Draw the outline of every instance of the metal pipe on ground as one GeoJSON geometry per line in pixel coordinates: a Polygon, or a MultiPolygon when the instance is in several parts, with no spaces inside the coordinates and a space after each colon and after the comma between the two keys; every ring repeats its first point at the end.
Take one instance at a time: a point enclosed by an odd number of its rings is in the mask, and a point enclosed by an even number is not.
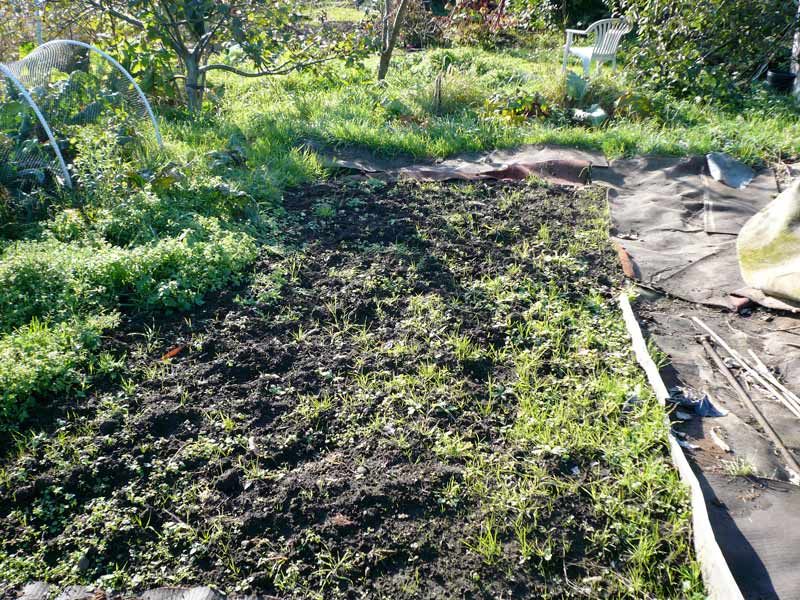
{"type": "Polygon", "coordinates": [[[710,342],[710,336],[701,336],[699,340],[707,354],[711,357],[718,368],[756,419],[761,427],[775,445],[786,462],[788,467],[796,477],[800,477],[800,464],[788,448],[760,410],[710,342]]]}

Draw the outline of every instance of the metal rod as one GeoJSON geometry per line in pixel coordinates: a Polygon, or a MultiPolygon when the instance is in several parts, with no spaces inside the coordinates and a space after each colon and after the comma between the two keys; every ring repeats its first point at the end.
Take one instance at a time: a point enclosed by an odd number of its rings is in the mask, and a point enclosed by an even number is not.
{"type": "Polygon", "coordinates": [[[708,336],[700,336],[700,342],[705,350],[734,389],[742,401],[752,413],[768,436],[778,449],[794,475],[800,476],[800,465],[795,457],[783,442],[781,438],[758,408],[715,349],[711,344],[708,336]]]}
{"type": "Polygon", "coordinates": [[[784,386],[773,374],[760,358],[749,348],[748,352],[752,358],[759,372],[788,398],[793,402],[796,407],[800,408],[800,398],[793,392],[784,386]]]}
{"type": "Polygon", "coordinates": [[[64,183],[68,188],[72,188],[72,182],[69,171],[57,142],[46,120],[25,86],[19,80],[9,68],[4,64],[0,62],[0,72],[11,81],[21,94],[35,114],[48,138],[53,151],[61,168],[64,179],[64,183]]]}
{"type": "Polygon", "coordinates": [[[796,417],[800,418],[800,408],[794,406],[790,400],[786,398],[767,381],[759,372],[752,368],[742,356],[737,351],[732,348],[715,332],[698,317],[692,317],[693,321],[706,331],[717,344],[725,350],[759,383],[773,396],[795,415],[796,417]]]}

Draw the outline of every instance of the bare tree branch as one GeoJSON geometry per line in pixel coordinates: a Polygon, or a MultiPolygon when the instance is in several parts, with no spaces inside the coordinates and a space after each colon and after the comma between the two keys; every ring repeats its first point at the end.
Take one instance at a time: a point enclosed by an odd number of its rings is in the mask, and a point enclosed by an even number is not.
{"type": "Polygon", "coordinates": [[[94,0],[86,0],[87,4],[110,15],[127,23],[141,30],[145,28],[144,23],[134,17],[105,4],[105,3],[94,0]]]}
{"type": "Polygon", "coordinates": [[[208,64],[200,68],[200,73],[206,73],[212,70],[219,70],[233,73],[243,77],[252,78],[267,76],[287,74],[293,71],[328,62],[342,57],[339,56],[329,56],[323,58],[312,60],[306,62],[289,64],[288,62],[276,68],[252,72],[242,70],[232,66],[224,64],[208,64]]]}

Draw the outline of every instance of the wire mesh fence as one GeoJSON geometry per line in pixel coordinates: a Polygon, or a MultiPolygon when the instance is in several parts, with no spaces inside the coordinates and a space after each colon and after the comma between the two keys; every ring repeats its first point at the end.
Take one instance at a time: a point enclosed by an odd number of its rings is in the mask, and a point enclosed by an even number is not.
{"type": "Polygon", "coordinates": [[[58,40],[44,43],[20,61],[0,65],[0,76],[3,80],[0,90],[0,183],[12,181],[27,186],[51,183],[72,188],[72,177],[69,166],[77,150],[72,146],[78,128],[96,127],[115,133],[118,143],[123,144],[151,140],[160,145],[161,139],[157,121],[145,96],[129,73],[109,55],[90,45],[70,40],[58,40]]]}

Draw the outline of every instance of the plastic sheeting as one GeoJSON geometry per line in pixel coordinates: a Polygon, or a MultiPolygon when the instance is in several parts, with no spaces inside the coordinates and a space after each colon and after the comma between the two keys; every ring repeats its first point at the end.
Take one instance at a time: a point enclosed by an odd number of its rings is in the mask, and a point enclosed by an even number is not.
{"type": "Polygon", "coordinates": [[[466,155],[447,160],[410,163],[406,160],[376,157],[372,154],[351,149],[334,150],[315,148],[324,158],[324,163],[330,167],[384,176],[393,179],[405,179],[433,181],[493,179],[498,180],[521,180],[531,176],[536,176],[556,184],[579,185],[591,182],[595,167],[607,167],[608,163],[601,153],[561,147],[524,146],[513,150],[500,150],[488,153],[466,155]]]}

